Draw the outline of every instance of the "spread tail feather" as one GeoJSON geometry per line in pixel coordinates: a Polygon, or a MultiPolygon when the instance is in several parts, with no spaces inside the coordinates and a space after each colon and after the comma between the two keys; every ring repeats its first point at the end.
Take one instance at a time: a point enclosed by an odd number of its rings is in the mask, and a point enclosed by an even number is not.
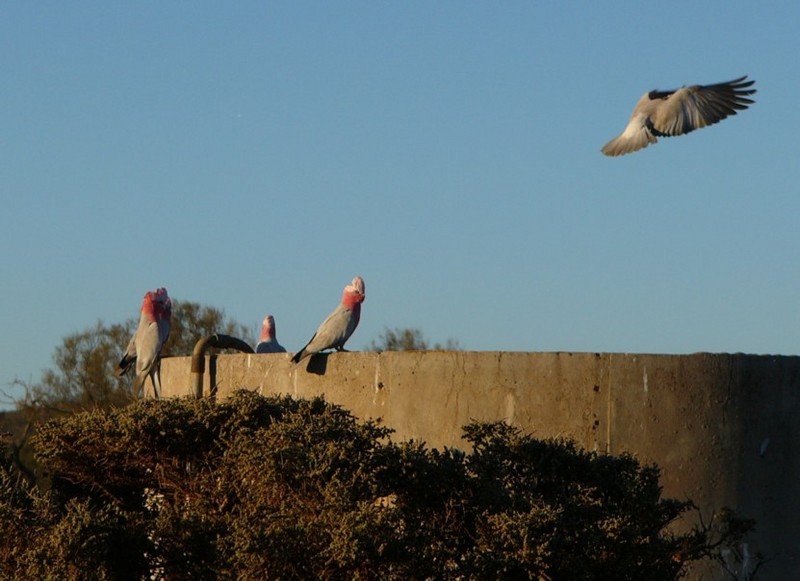
{"type": "Polygon", "coordinates": [[[621,134],[607,143],[601,150],[603,154],[613,157],[623,155],[637,151],[646,147],[650,144],[657,142],[657,138],[648,131],[643,128],[635,133],[625,135],[627,132],[621,134]]]}

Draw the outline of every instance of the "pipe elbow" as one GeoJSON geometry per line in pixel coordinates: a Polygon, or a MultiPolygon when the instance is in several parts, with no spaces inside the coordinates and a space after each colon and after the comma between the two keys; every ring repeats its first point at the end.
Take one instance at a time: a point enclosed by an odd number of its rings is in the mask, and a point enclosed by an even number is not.
{"type": "Polygon", "coordinates": [[[228,349],[235,349],[241,352],[248,353],[254,353],[253,348],[249,344],[238,338],[221,334],[213,334],[204,337],[197,341],[193,349],[191,359],[191,370],[193,389],[195,395],[198,399],[202,397],[202,391],[203,377],[205,370],[205,356],[206,352],[209,348],[228,349]]]}

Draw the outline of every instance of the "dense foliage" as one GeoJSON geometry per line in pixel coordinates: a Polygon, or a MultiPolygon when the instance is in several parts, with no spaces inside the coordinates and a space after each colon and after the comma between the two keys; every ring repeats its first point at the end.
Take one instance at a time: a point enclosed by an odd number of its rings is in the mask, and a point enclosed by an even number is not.
{"type": "MultiPolygon", "coordinates": [[[[389,442],[390,430],[374,423],[359,423],[345,410],[318,399],[310,401],[261,396],[243,390],[221,404],[210,400],[140,401],[128,407],[73,415],[41,426],[33,440],[40,465],[47,468],[48,491],[29,488],[6,467],[0,471],[0,577],[54,579],[609,579],[676,579],[690,561],[706,556],[713,547],[709,531],[696,529],[681,535],[666,528],[692,504],[661,498],[657,467],[640,465],[635,459],[584,452],[568,442],[537,440],[502,423],[472,424],[464,429],[472,452],[429,449],[420,442],[389,442]]],[[[727,529],[725,543],[746,532],[746,527],[727,529]]]]}

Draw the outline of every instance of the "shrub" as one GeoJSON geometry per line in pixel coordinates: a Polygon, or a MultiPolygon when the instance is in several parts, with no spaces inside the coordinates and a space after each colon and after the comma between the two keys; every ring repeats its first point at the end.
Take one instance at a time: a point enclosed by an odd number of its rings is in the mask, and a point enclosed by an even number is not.
{"type": "MultiPolygon", "coordinates": [[[[537,440],[503,423],[475,423],[464,428],[472,452],[429,449],[421,442],[390,442],[391,430],[371,422],[359,423],[348,411],[319,399],[267,398],[242,390],[220,404],[207,400],[140,401],[126,408],[84,413],[42,425],[33,442],[40,465],[48,468],[48,491],[29,489],[6,468],[0,471],[0,577],[76,579],[178,578],[183,579],[473,579],[477,578],[580,579],[676,579],[691,561],[711,554],[711,531],[699,528],[681,535],[670,532],[668,524],[692,508],[691,503],[661,498],[657,467],[640,465],[632,456],[615,457],[582,451],[569,441],[537,440]]],[[[729,519],[741,524],[713,542],[735,540],[748,532],[750,523],[729,519]]]]}

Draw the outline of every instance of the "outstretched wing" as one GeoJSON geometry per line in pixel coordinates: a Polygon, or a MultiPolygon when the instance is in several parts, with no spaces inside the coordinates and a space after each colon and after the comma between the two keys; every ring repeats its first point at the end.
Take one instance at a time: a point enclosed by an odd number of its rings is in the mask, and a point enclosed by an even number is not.
{"type": "Polygon", "coordinates": [[[651,92],[651,97],[657,104],[649,118],[648,127],[656,136],[672,136],[681,135],[716,123],[746,108],[755,101],[748,97],[757,91],[751,88],[755,81],[746,81],[746,76],[731,81],[710,85],[696,85],[679,89],[662,97],[663,93],[651,92]]]}
{"type": "Polygon", "coordinates": [[[710,85],[695,85],[671,91],[651,91],[640,98],[624,131],[605,145],[601,150],[605,155],[618,156],[636,151],[656,142],[658,137],[682,135],[717,122],[744,109],[754,102],[749,96],[757,91],[751,88],[755,81],[747,81],[745,76],[727,82],[710,85]]]}

